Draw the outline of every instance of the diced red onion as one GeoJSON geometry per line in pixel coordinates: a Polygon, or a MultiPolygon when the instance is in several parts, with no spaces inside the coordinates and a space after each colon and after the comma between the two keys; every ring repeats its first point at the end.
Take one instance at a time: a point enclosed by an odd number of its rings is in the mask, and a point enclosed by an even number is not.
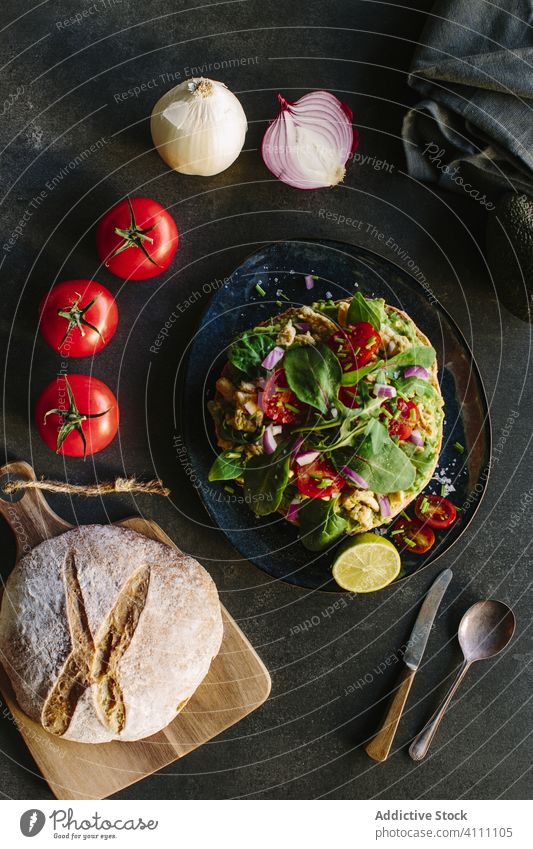
{"type": "Polygon", "coordinates": [[[265,369],[270,370],[274,369],[277,364],[281,359],[284,355],[285,352],[283,348],[276,346],[269,353],[262,362],[262,365],[265,369]]]}
{"type": "Polygon", "coordinates": [[[266,379],[262,377],[260,377],[255,380],[255,383],[260,389],[264,389],[266,384],[266,379]]]}
{"type": "Polygon", "coordinates": [[[404,373],[405,378],[416,377],[426,380],[430,379],[430,374],[424,367],[413,365],[405,368],[404,373]]]}
{"type": "Polygon", "coordinates": [[[387,352],[390,354],[394,351],[395,347],[395,343],[392,339],[388,344],[387,348],[387,352]]]}
{"type": "Polygon", "coordinates": [[[297,523],[298,519],[298,511],[300,502],[297,500],[293,500],[289,505],[286,515],[286,520],[293,523],[297,523]]]}
{"type": "Polygon", "coordinates": [[[348,159],[357,147],[357,134],[352,128],[352,111],[331,93],[324,91],[315,91],[307,94],[294,103],[290,103],[278,93],[278,99],[280,106],[278,114],[268,127],[262,143],[262,155],[266,166],[278,179],[296,188],[311,189],[334,186],[344,178],[348,159]]]}
{"type": "Polygon", "coordinates": [[[300,454],[296,457],[296,463],[301,466],[309,464],[315,461],[319,456],[320,452],[316,451],[307,451],[300,454]]]}
{"type": "Polygon", "coordinates": [[[409,441],[418,447],[422,447],[424,445],[424,441],[423,437],[421,433],[418,429],[412,431],[410,438],[409,436],[409,441]]]}
{"type": "Polygon", "coordinates": [[[382,397],[391,398],[395,397],[397,393],[395,387],[391,386],[387,384],[380,384],[376,383],[374,386],[374,395],[377,397],[382,397]]]}
{"type": "Polygon", "coordinates": [[[277,447],[277,443],[273,431],[272,424],[270,424],[265,430],[263,434],[263,447],[265,454],[269,455],[273,453],[277,447]]]}
{"type": "Polygon", "coordinates": [[[273,425],[272,428],[272,432],[274,436],[281,434],[282,430],[282,426],[280,425],[273,425]]]}
{"type": "Polygon", "coordinates": [[[314,287],[315,283],[314,279],[312,275],[306,275],[304,279],[305,281],[306,289],[311,291],[314,287]]]}
{"type": "Polygon", "coordinates": [[[332,406],[330,410],[331,417],[335,420],[338,416],[338,412],[337,408],[332,406]]]}
{"type": "Polygon", "coordinates": [[[343,466],[340,471],[346,477],[360,488],[363,489],[368,489],[369,486],[365,479],[357,473],[347,466],[343,466]]]}
{"type": "Polygon", "coordinates": [[[305,436],[300,434],[296,440],[292,449],[291,454],[291,459],[295,459],[299,452],[305,440],[305,436]]]}
{"type": "Polygon", "coordinates": [[[306,322],[299,322],[296,324],[296,328],[302,332],[308,332],[311,328],[311,326],[306,322]]]}
{"type": "Polygon", "coordinates": [[[249,415],[254,415],[257,410],[257,406],[254,402],[250,401],[246,401],[244,404],[244,407],[246,411],[249,415]]]}
{"type": "Polygon", "coordinates": [[[390,516],[392,511],[391,510],[390,503],[387,496],[378,494],[377,498],[379,503],[382,516],[386,518],[390,516]]]}
{"type": "Polygon", "coordinates": [[[257,395],[257,403],[260,409],[263,409],[262,403],[263,401],[263,396],[264,392],[262,390],[258,390],[257,395]]]}

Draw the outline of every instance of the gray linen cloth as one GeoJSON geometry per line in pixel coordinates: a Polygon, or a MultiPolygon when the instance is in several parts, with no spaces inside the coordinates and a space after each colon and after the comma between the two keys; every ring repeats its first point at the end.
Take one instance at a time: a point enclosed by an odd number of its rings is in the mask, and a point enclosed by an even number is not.
{"type": "Polygon", "coordinates": [[[418,179],[434,182],[458,192],[466,192],[489,208],[485,194],[493,198],[502,191],[515,190],[533,193],[533,3],[529,0],[440,0],[433,7],[415,53],[408,82],[425,98],[405,115],[402,132],[409,173],[418,179]]]}

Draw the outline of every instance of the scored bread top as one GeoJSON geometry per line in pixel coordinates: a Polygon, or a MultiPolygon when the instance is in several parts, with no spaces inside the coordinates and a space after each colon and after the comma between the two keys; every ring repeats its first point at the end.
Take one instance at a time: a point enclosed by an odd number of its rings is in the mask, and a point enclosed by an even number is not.
{"type": "Polygon", "coordinates": [[[129,529],[97,525],[78,528],[44,542],[19,561],[7,582],[0,613],[0,658],[10,678],[21,709],[52,733],[83,742],[103,742],[114,739],[133,740],[149,736],[167,725],[200,684],[221,644],[222,622],[217,590],[208,573],[193,559],[164,544],[149,539],[129,529]]]}

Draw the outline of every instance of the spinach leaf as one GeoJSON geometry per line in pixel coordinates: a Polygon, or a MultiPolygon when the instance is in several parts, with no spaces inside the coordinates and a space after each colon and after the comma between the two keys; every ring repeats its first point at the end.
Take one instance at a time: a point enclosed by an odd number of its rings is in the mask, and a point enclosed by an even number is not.
{"type": "Polygon", "coordinates": [[[415,479],[415,469],[412,463],[403,450],[398,447],[389,436],[387,428],[376,419],[372,417],[366,426],[364,434],[355,439],[353,443],[350,457],[344,456],[345,464],[367,481],[370,490],[383,494],[408,489],[413,483],[415,479]]]}
{"type": "Polygon", "coordinates": [[[260,374],[264,374],[261,364],[265,357],[275,346],[276,335],[254,329],[243,331],[243,333],[230,345],[228,352],[228,359],[232,366],[238,369],[249,377],[253,378],[260,374]]]}
{"type": "Polygon", "coordinates": [[[271,455],[260,455],[252,457],[248,462],[244,471],[244,492],[245,498],[253,512],[259,516],[265,516],[277,511],[281,503],[284,491],[287,485],[289,476],[290,446],[286,442],[282,442],[271,455]]]}
{"type": "Polygon", "coordinates": [[[379,332],[382,322],[384,319],[384,299],[373,299],[367,300],[360,291],[355,293],[350,304],[347,315],[347,323],[352,324],[360,322],[365,322],[370,323],[379,332]]]}
{"type": "Polygon", "coordinates": [[[208,474],[208,479],[210,482],[224,480],[232,480],[241,476],[245,467],[245,458],[242,453],[228,450],[221,453],[215,460],[208,474]]]}
{"type": "Polygon", "coordinates": [[[334,511],[338,499],[331,498],[327,501],[310,498],[301,504],[298,514],[302,544],[310,551],[319,551],[328,546],[345,533],[348,525],[348,521],[334,511]]]}
{"type": "Polygon", "coordinates": [[[315,346],[301,346],[289,349],[286,353],[283,362],[287,379],[289,386],[300,400],[325,414],[336,401],[342,375],[342,370],[338,359],[326,345],[319,343],[315,346]]]}

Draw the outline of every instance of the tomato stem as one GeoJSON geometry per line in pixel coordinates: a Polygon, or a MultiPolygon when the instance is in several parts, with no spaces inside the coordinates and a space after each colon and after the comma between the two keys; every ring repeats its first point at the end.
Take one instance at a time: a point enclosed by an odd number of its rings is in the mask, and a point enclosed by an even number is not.
{"type": "Polygon", "coordinates": [[[88,419],[99,418],[111,411],[111,407],[99,413],[93,414],[83,413],[78,410],[73,393],[67,378],[65,374],[64,378],[69,400],[69,405],[68,409],[53,408],[47,411],[44,416],[44,423],[46,423],[47,417],[52,414],[58,415],[62,420],[62,424],[58,432],[56,448],[56,453],[59,453],[64,442],[67,436],[74,430],[78,432],[82,440],[84,448],[84,461],[86,458],[86,438],[82,428],[82,422],[88,419]]]}
{"type": "Polygon", "coordinates": [[[94,304],[100,296],[101,292],[94,296],[84,307],[80,308],[80,304],[82,296],[76,292],[76,298],[70,307],[67,307],[57,310],[57,315],[68,320],[68,325],[64,335],[59,345],[59,349],[64,345],[72,329],[76,327],[80,331],[81,337],[85,336],[84,327],[87,327],[97,333],[101,340],[105,341],[99,329],[85,318],[86,313],[94,304]]]}
{"type": "Polygon", "coordinates": [[[161,267],[150,255],[144,243],[146,241],[153,245],[153,238],[148,235],[157,225],[159,222],[157,221],[149,227],[142,229],[137,226],[131,199],[127,197],[130,215],[130,221],[129,228],[115,228],[115,234],[119,236],[124,240],[110,255],[106,261],[106,266],[111,259],[126,250],[133,247],[140,249],[148,260],[157,267],[161,267]]]}

